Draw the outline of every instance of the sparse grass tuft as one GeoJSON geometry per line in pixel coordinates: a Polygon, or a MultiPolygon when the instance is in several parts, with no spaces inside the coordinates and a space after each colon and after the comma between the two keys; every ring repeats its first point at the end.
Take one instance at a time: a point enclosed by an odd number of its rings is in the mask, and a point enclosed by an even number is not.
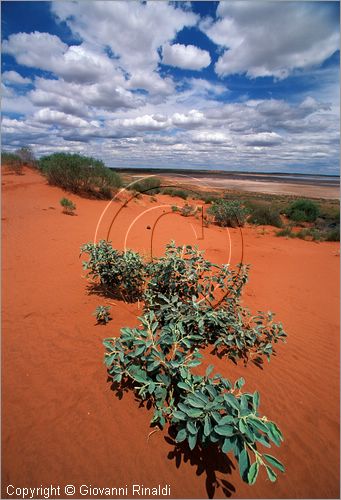
{"type": "Polygon", "coordinates": [[[76,205],[70,200],[64,197],[60,200],[60,204],[63,208],[63,213],[67,214],[68,215],[74,215],[74,211],[76,210],[76,205]]]}

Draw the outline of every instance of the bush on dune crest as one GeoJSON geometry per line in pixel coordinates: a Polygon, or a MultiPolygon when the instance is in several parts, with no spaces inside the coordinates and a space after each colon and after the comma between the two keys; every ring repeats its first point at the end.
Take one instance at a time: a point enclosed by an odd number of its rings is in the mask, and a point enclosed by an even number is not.
{"type": "Polygon", "coordinates": [[[21,159],[18,154],[7,152],[2,152],[1,155],[1,163],[7,167],[9,171],[14,173],[18,175],[22,175],[23,173],[23,163],[21,159]]]}
{"type": "Polygon", "coordinates": [[[102,161],[89,157],[76,154],[62,153],[56,153],[42,157],[39,162],[39,167],[41,171],[47,178],[49,184],[58,186],[68,191],[85,196],[108,199],[112,197],[113,191],[121,186],[121,181],[120,177],[117,173],[106,167],[102,161]]]}
{"type": "Polygon", "coordinates": [[[130,251],[125,254],[113,249],[109,242],[101,241],[97,244],[89,243],[82,247],[82,253],[89,255],[89,260],[82,263],[92,281],[105,283],[116,297],[129,287],[136,288],[135,298],[145,301],[139,328],[122,327],[120,336],[103,340],[106,349],[105,360],[109,375],[118,390],[133,386],[137,397],[155,409],[151,425],[163,428],[168,422],[175,431],[177,443],[187,442],[190,450],[197,448],[202,454],[208,445],[215,446],[224,453],[233,453],[238,462],[241,478],[250,484],[254,484],[261,466],[265,467],[269,479],[274,482],[277,478],[274,468],[284,473],[284,466],[274,457],[260,451],[259,444],[269,449],[272,443],[278,446],[284,438],[275,423],[259,415],[259,394],[243,392],[244,378],[239,378],[234,384],[218,373],[213,374],[214,366],[209,366],[204,375],[199,375],[191,369],[201,364],[202,356],[200,349],[211,344],[214,353],[235,361],[252,359],[261,364],[263,355],[269,360],[274,351],[273,344],[286,338],[281,323],[274,323],[272,313],[258,313],[255,317],[240,304],[241,291],[247,281],[248,267],[240,265],[234,271],[228,265],[216,266],[203,257],[203,252],[189,245],[177,247],[174,242],[166,246],[165,256],[148,263],[140,257],[140,267],[133,281],[127,264],[139,255],[130,251]]]}
{"type": "Polygon", "coordinates": [[[14,153],[10,152],[2,151],[1,154],[1,164],[6,165],[9,170],[18,175],[22,175],[24,166],[32,167],[36,168],[37,162],[31,146],[23,146],[15,151],[14,153]]]}

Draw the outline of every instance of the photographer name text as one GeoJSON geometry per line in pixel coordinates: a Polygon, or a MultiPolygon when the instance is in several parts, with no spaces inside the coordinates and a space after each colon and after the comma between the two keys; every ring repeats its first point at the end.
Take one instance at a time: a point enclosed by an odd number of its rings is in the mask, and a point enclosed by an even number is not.
{"type": "Polygon", "coordinates": [[[171,489],[170,485],[161,485],[147,486],[140,484],[136,484],[120,486],[104,486],[100,487],[84,484],[77,486],[70,484],[63,486],[51,486],[27,487],[19,487],[11,484],[7,486],[7,496],[15,498],[32,499],[37,498],[46,499],[59,498],[64,498],[76,496],[78,498],[83,496],[100,497],[107,496],[112,498],[117,497],[126,497],[130,498],[135,497],[166,497],[171,495],[171,489]]]}

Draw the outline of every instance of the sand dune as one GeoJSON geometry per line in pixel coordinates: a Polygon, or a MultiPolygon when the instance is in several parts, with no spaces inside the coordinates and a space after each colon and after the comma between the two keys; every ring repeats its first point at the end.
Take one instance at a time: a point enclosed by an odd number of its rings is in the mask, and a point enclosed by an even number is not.
{"type": "MultiPolygon", "coordinates": [[[[115,301],[112,310],[113,321],[106,326],[96,326],[92,313],[97,305],[107,303],[105,299],[87,294],[79,257],[80,245],[93,239],[99,218],[107,202],[82,199],[73,195],[68,196],[77,204],[76,217],[63,215],[58,201],[66,194],[58,188],[47,186],[45,180],[36,173],[26,169],[24,176],[3,175],[3,243],[2,434],[2,498],[8,498],[5,486],[67,485],[65,484],[119,487],[142,484],[148,487],[170,484],[172,498],[224,497],[229,493],[234,498],[338,498],[339,492],[339,247],[337,243],[317,243],[274,237],[272,229],[247,228],[243,229],[244,261],[251,264],[250,281],[244,293],[244,303],[252,309],[273,310],[288,332],[288,343],[278,347],[276,356],[260,370],[254,366],[235,366],[230,362],[214,358],[215,369],[234,380],[243,374],[249,390],[259,390],[261,397],[261,412],[278,423],[284,435],[284,444],[272,451],[286,466],[286,474],[279,477],[277,483],[270,483],[262,473],[254,487],[241,482],[235,460],[208,455],[202,458],[195,452],[181,457],[180,467],[170,453],[173,448],[166,439],[167,432],[156,432],[147,443],[151,412],[137,403],[131,393],[126,393],[120,401],[110,389],[104,365],[102,339],[118,334],[120,327],[136,324],[136,317],[141,311],[137,306],[115,301]]],[[[172,239],[179,243],[198,244],[214,262],[223,263],[229,259],[229,239],[226,231],[213,226],[206,230],[202,241],[198,221],[171,214],[160,219],[154,233],[153,253],[160,254],[165,243],[172,239]]],[[[174,204],[174,199],[161,195],[156,203],[146,197],[133,201],[119,213],[110,231],[114,247],[128,246],[149,254],[151,249],[149,226],[167,209],[162,204],[174,204]],[[136,217],[148,209],[131,227],[127,236],[127,229],[136,217]]],[[[108,209],[99,228],[98,237],[105,237],[120,203],[115,201],[108,209]]],[[[231,262],[240,260],[242,245],[239,230],[230,230],[232,251],[231,262]]],[[[207,351],[205,355],[205,366],[213,359],[207,351]]]]}

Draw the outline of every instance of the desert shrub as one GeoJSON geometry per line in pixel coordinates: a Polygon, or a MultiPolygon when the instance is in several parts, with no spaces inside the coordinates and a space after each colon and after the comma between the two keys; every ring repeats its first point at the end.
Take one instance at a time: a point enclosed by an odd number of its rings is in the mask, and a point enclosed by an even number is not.
{"type": "Polygon", "coordinates": [[[143,194],[152,195],[158,194],[160,192],[160,188],[161,182],[159,178],[155,177],[151,177],[143,179],[137,183],[134,183],[131,187],[131,189],[141,193],[143,194]]]}
{"type": "Polygon", "coordinates": [[[143,400],[147,400],[154,408],[152,424],[162,427],[168,422],[177,430],[176,442],[187,441],[191,451],[196,445],[203,447],[211,442],[225,453],[232,451],[238,461],[241,476],[246,482],[253,484],[257,477],[259,466],[264,464],[272,482],[277,478],[270,465],[284,472],[284,467],[278,460],[271,456],[262,455],[257,448],[258,443],[269,447],[271,441],[279,446],[283,438],[276,424],[258,415],[259,396],[257,392],[250,394],[241,392],[244,380],[239,378],[234,385],[219,374],[210,377],[213,367],[209,367],[205,376],[191,374],[191,368],[201,363],[201,355],[196,347],[196,340],[183,332],[181,320],[160,328],[152,310],[141,318],[141,328],[122,328],[120,337],[105,340],[106,353],[105,360],[110,375],[117,384],[133,383],[137,395],[143,400]]]}
{"type": "Polygon", "coordinates": [[[22,175],[23,171],[23,163],[21,159],[17,154],[8,152],[2,152],[1,155],[1,163],[7,167],[9,171],[10,171],[18,175],[22,175]]]}
{"type": "Polygon", "coordinates": [[[260,452],[257,446],[271,447],[271,442],[279,446],[284,437],[275,423],[259,415],[259,393],[243,393],[244,378],[240,378],[233,384],[227,379],[218,374],[212,374],[213,366],[208,367],[204,376],[191,373],[193,368],[201,364],[202,355],[199,349],[209,343],[214,345],[216,351],[222,349],[234,354],[230,357],[247,356],[252,350],[270,357],[273,343],[285,338],[282,325],[273,323],[271,312],[253,317],[239,304],[241,290],[247,279],[247,268],[241,265],[235,272],[228,266],[218,266],[207,261],[199,250],[188,245],[179,247],[172,243],[167,246],[165,256],[145,265],[147,285],[144,296],[145,302],[144,313],[137,328],[122,328],[119,337],[104,339],[105,361],[109,374],[117,388],[132,385],[138,397],[155,409],[151,424],[163,428],[168,422],[176,431],[176,443],[187,441],[190,450],[212,444],[225,453],[232,452],[238,461],[241,478],[250,484],[255,482],[260,466],[265,466],[269,479],[274,482],[277,476],[272,467],[284,472],[284,466],[274,457],[260,452]],[[224,296],[213,306],[217,290],[224,296]]]}
{"type": "Polygon", "coordinates": [[[182,198],[182,199],[186,200],[188,197],[188,192],[185,191],[180,189],[175,189],[173,192],[173,196],[182,198]]]}
{"type": "Polygon", "coordinates": [[[113,198],[113,191],[111,187],[107,186],[102,186],[104,187],[100,187],[98,191],[98,197],[102,198],[103,199],[108,200],[113,198]]]}
{"type": "Polygon", "coordinates": [[[287,210],[287,216],[292,220],[296,222],[314,222],[319,214],[319,208],[318,204],[308,199],[299,199],[290,204],[287,210]]]}
{"type": "Polygon", "coordinates": [[[175,205],[172,205],[171,208],[172,212],[178,212],[179,211],[179,207],[175,205]]]}
{"type": "Polygon", "coordinates": [[[236,200],[230,201],[223,199],[218,199],[208,208],[207,213],[214,216],[215,221],[219,226],[226,227],[226,226],[233,227],[244,226],[248,212],[248,211],[243,205],[240,201],[236,200]]]}
{"type": "Polygon", "coordinates": [[[142,298],[145,275],[145,266],[143,260],[139,254],[130,250],[123,252],[113,249],[109,241],[102,240],[97,243],[90,243],[86,244],[81,247],[81,255],[85,254],[89,256],[88,260],[83,262],[83,269],[87,271],[87,277],[104,288],[108,292],[114,296],[122,298],[128,302],[133,302],[142,298]]]}
{"type": "Polygon", "coordinates": [[[60,187],[66,190],[83,195],[93,196],[99,198],[103,197],[103,192],[108,194],[108,190],[120,187],[121,183],[120,177],[117,173],[106,167],[102,161],[90,157],[82,156],[77,154],[59,153],[54,154],[42,157],[39,162],[39,168],[46,177],[49,183],[60,187]]]}
{"type": "Polygon", "coordinates": [[[144,297],[147,309],[152,309],[155,313],[160,325],[165,325],[174,320],[174,311],[183,318],[182,322],[187,333],[196,335],[200,346],[211,344],[220,355],[224,355],[234,360],[243,359],[245,363],[250,358],[261,364],[264,354],[268,359],[273,352],[273,345],[286,337],[281,324],[274,323],[272,313],[260,313],[253,317],[248,310],[242,307],[239,302],[241,293],[248,277],[248,266],[241,266],[232,271],[228,266],[219,266],[213,264],[204,258],[203,253],[189,245],[180,247],[172,243],[166,247],[165,256],[148,265],[148,280],[144,297]],[[213,291],[221,296],[218,304],[213,291]]]}
{"type": "Polygon", "coordinates": [[[288,226],[285,227],[279,231],[276,232],[276,236],[281,237],[288,237],[293,238],[295,237],[295,233],[292,232],[292,228],[288,226]]]}
{"type": "Polygon", "coordinates": [[[60,200],[60,204],[63,208],[63,213],[70,215],[73,215],[75,210],[76,210],[76,205],[70,200],[64,197],[60,200]]]}
{"type": "Polygon", "coordinates": [[[219,198],[216,196],[209,194],[201,194],[200,199],[203,201],[208,204],[212,204],[216,202],[219,198]]]}
{"type": "Polygon", "coordinates": [[[335,228],[335,229],[328,231],[326,235],[326,241],[340,241],[340,228],[335,228]]]}
{"type": "Polygon", "coordinates": [[[37,165],[37,161],[33,152],[32,148],[29,146],[25,146],[16,150],[16,154],[21,160],[24,165],[32,167],[36,167],[37,165]]]}
{"type": "Polygon", "coordinates": [[[111,319],[110,315],[110,311],[111,307],[109,306],[98,306],[94,312],[93,314],[96,318],[98,324],[107,324],[110,320],[111,319]]]}
{"type": "Polygon", "coordinates": [[[194,206],[186,203],[180,210],[180,214],[185,217],[188,217],[194,215],[196,212],[196,210],[194,206]]]}
{"type": "Polygon", "coordinates": [[[281,227],[282,223],[279,212],[275,209],[269,205],[265,204],[257,204],[252,208],[250,217],[248,218],[248,222],[258,225],[270,225],[276,227],[281,227]]]}
{"type": "Polygon", "coordinates": [[[322,231],[317,228],[305,228],[301,230],[295,233],[294,232],[294,237],[305,240],[316,241],[321,241],[324,239],[324,235],[323,231],[322,231]]]}

